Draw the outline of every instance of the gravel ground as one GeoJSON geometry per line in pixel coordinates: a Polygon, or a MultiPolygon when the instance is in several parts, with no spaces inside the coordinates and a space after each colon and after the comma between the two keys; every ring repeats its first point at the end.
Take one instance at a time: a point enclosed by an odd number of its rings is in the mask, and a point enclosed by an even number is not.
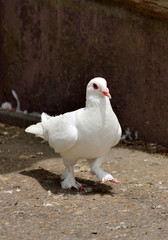
{"type": "Polygon", "coordinates": [[[155,240],[168,239],[168,163],[168,157],[157,153],[153,154],[120,146],[112,149],[106,161],[103,165],[104,169],[113,174],[121,183],[117,185],[111,183],[103,184],[95,184],[96,178],[90,175],[88,163],[81,159],[75,167],[75,174],[79,182],[87,184],[86,190],[62,190],[60,186],[60,175],[63,171],[64,167],[60,156],[55,154],[53,150],[42,140],[31,135],[25,133],[23,129],[17,127],[0,124],[0,219],[1,223],[0,228],[1,239],[15,240],[19,239],[62,240],[88,239],[97,240],[119,239],[134,240],[140,239],[155,240]]]}

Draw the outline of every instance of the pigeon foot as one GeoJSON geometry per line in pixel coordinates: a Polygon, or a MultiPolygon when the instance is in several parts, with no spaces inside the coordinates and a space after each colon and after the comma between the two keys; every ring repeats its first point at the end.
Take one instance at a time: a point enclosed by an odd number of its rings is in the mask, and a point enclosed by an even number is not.
{"type": "Polygon", "coordinates": [[[84,187],[87,185],[83,184],[82,184],[76,181],[75,176],[74,178],[73,168],[74,167],[70,166],[66,168],[64,172],[61,176],[61,181],[62,179],[61,186],[63,189],[67,189],[71,190],[73,188],[81,190],[84,190],[84,187]]]}
{"type": "Polygon", "coordinates": [[[101,181],[97,181],[97,183],[104,183],[108,181],[114,183],[118,184],[121,182],[114,178],[113,177],[111,174],[106,174],[102,179],[101,181]]]}
{"type": "Polygon", "coordinates": [[[61,183],[61,187],[64,189],[71,189],[73,187],[77,189],[78,189],[78,187],[76,183],[75,178],[69,179],[70,178],[65,178],[61,183]]]}
{"type": "Polygon", "coordinates": [[[61,182],[61,187],[64,189],[72,190],[72,188],[74,188],[80,190],[84,190],[84,186],[85,187],[87,186],[84,184],[82,184],[76,181],[72,181],[74,180],[70,181],[68,180],[67,182],[66,179],[65,180],[61,182]]]}

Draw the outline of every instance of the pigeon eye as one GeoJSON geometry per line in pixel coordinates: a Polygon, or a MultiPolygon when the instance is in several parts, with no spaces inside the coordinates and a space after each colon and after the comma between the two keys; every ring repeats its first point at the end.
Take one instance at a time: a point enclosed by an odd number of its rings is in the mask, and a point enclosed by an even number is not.
{"type": "Polygon", "coordinates": [[[96,83],[93,83],[93,87],[94,89],[98,89],[99,88],[96,83]]]}

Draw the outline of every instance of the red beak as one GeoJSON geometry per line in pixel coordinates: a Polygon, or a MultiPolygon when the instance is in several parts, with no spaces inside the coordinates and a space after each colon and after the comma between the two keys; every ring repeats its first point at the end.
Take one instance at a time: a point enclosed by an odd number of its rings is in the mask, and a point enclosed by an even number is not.
{"type": "Polygon", "coordinates": [[[101,91],[102,93],[110,99],[111,99],[111,94],[110,96],[109,89],[107,88],[103,88],[101,91]]]}

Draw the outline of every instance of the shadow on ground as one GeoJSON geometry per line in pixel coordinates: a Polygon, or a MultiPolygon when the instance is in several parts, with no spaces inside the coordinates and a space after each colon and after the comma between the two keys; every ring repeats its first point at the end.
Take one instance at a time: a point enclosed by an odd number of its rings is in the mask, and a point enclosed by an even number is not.
{"type": "Polygon", "coordinates": [[[0,124],[0,174],[6,174],[23,170],[23,169],[31,167],[34,164],[40,161],[45,159],[47,157],[52,157],[54,158],[59,157],[59,154],[56,154],[53,149],[50,148],[47,142],[42,141],[40,138],[37,138],[32,135],[28,134],[25,133],[24,130],[17,127],[2,125],[4,124],[0,124]],[[7,135],[3,135],[4,132],[8,133],[7,135]]]}
{"type": "Polygon", "coordinates": [[[85,195],[92,194],[108,195],[115,196],[113,195],[116,193],[112,192],[112,187],[104,184],[97,184],[96,182],[89,180],[78,178],[76,178],[77,181],[87,186],[86,187],[84,190],[71,189],[73,190],[66,190],[62,189],[60,183],[61,183],[61,179],[60,176],[42,168],[41,169],[37,169],[25,171],[20,172],[20,174],[31,177],[37,180],[43,188],[47,191],[51,191],[51,193],[56,194],[61,193],[74,195],[79,194],[79,192],[85,195]]]}

